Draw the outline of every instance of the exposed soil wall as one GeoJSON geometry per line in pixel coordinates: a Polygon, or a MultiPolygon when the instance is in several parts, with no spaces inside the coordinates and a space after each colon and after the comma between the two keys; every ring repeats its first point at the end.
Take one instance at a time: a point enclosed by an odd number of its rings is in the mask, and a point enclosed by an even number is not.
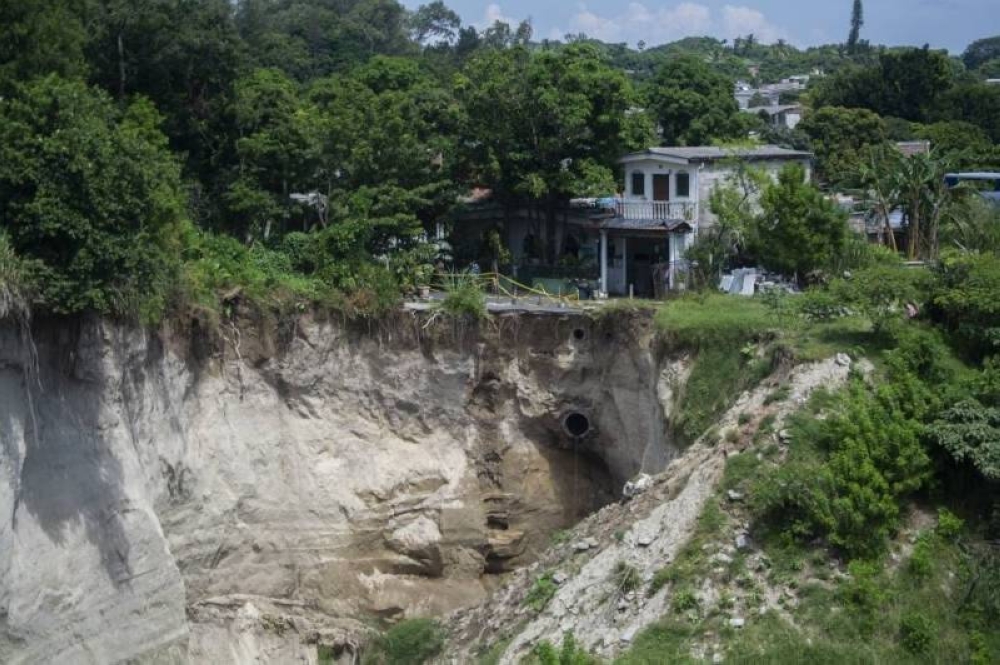
{"type": "Polygon", "coordinates": [[[312,662],[317,642],[350,646],[370,630],[370,618],[446,612],[481,601],[496,575],[533,561],[554,533],[618,497],[623,482],[640,471],[660,471],[675,454],[665,437],[664,388],[651,320],[639,313],[598,320],[578,315],[512,315],[470,325],[403,314],[368,329],[305,315],[277,325],[246,313],[221,325],[194,320],[153,332],[92,319],[36,320],[31,348],[11,323],[0,326],[0,662],[112,662],[133,658],[180,662],[312,662]],[[570,414],[585,418],[587,427],[566,427],[570,414]]]}

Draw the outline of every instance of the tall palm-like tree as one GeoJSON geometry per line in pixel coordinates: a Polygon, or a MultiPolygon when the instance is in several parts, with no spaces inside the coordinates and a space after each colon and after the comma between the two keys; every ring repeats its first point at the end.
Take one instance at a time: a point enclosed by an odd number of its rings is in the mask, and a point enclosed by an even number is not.
{"type": "Polygon", "coordinates": [[[923,257],[933,260],[937,258],[939,249],[939,228],[942,219],[955,199],[956,193],[945,182],[948,164],[929,152],[910,156],[899,156],[895,161],[895,183],[898,190],[898,201],[905,212],[908,224],[907,256],[911,259],[923,257]]]}
{"type": "Polygon", "coordinates": [[[895,237],[890,222],[891,213],[899,208],[903,211],[907,225],[907,257],[912,260],[923,258],[935,260],[939,253],[939,233],[941,222],[948,214],[961,191],[949,187],[944,178],[951,164],[930,152],[908,156],[889,146],[871,150],[857,169],[857,175],[870,199],[870,211],[880,224],[882,241],[896,251],[895,237]]]}
{"type": "Polygon", "coordinates": [[[886,153],[885,147],[870,152],[858,167],[858,177],[870,199],[870,213],[878,220],[880,241],[894,251],[898,251],[894,232],[891,226],[891,213],[897,208],[899,195],[898,184],[894,167],[890,162],[896,155],[886,153]]]}

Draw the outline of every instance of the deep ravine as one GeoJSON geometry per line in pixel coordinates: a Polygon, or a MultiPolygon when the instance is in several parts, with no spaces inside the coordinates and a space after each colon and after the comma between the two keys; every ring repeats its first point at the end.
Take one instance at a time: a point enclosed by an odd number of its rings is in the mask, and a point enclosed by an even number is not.
{"type": "Polygon", "coordinates": [[[532,563],[548,546],[552,535],[619,497],[623,484],[639,472],[658,473],[678,454],[666,437],[671,399],[684,375],[683,360],[666,357],[648,314],[629,313],[601,319],[580,315],[510,315],[471,327],[403,315],[370,329],[305,315],[279,326],[248,315],[220,325],[194,320],[152,331],[92,318],[35,320],[32,330],[36,364],[15,325],[0,322],[0,661],[7,663],[151,661],[204,663],[315,662],[318,643],[350,655],[366,640],[377,620],[424,614],[439,615],[482,602],[505,573],[532,563]]]}

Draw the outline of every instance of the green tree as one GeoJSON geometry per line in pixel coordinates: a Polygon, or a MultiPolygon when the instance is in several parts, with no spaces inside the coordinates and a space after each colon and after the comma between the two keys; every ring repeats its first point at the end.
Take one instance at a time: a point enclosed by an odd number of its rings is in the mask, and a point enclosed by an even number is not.
{"type": "Polygon", "coordinates": [[[856,52],[859,44],[860,32],[864,24],[862,0],[854,0],[852,11],[850,32],[846,44],[847,52],[852,55],[856,52]]]}
{"type": "Polygon", "coordinates": [[[882,145],[865,151],[857,166],[857,180],[867,196],[869,213],[879,224],[879,242],[890,248],[894,251],[898,250],[895,234],[891,224],[891,215],[896,209],[899,199],[899,181],[892,170],[885,166],[890,159],[886,156],[889,151],[896,152],[895,148],[882,145]]]}
{"type": "Polygon", "coordinates": [[[877,62],[870,65],[845,67],[821,82],[813,94],[814,107],[830,106],[867,109],[883,117],[895,117],[915,122],[925,122],[934,114],[940,103],[953,84],[952,66],[945,52],[933,51],[926,47],[921,49],[910,48],[879,52],[877,62]]]}
{"type": "MultiPolygon", "coordinates": [[[[594,45],[579,43],[555,50],[534,52],[522,47],[483,50],[473,58],[458,79],[457,93],[469,117],[463,128],[463,144],[468,147],[473,179],[491,187],[498,200],[509,205],[521,201],[537,201],[550,221],[558,205],[582,191],[614,187],[613,169],[616,160],[626,149],[640,147],[628,141],[643,141],[643,137],[632,129],[638,124],[648,126],[640,115],[628,113],[634,98],[626,75],[612,68],[594,45]]],[[[547,248],[551,259],[555,249],[553,239],[548,237],[547,248]]]]}
{"type": "Polygon", "coordinates": [[[988,61],[996,58],[1000,58],[1000,35],[974,41],[970,44],[962,55],[962,60],[968,70],[975,70],[988,61]]]}
{"type": "Polygon", "coordinates": [[[1000,86],[990,85],[983,83],[966,83],[958,85],[941,97],[938,107],[937,118],[941,120],[954,120],[967,122],[979,126],[995,144],[1000,144],[1000,86]]]}
{"type": "Polygon", "coordinates": [[[1000,56],[984,62],[976,71],[984,79],[995,79],[1000,78],[1000,56]]]}
{"type": "Polygon", "coordinates": [[[91,80],[122,100],[135,95],[148,97],[165,117],[163,129],[170,139],[172,149],[184,155],[189,172],[211,188],[217,183],[220,163],[232,158],[231,146],[236,136],[231,110],[234,103],[234,84],[247,54],[237,32],[232,4],[226,0],[146,0],[142,2],[119,0],[100,0],[94,4],[86,53],[91,67],[91,80]]]}
{"type": "Polygon", "coordinates": [[[916,154],[908,157],[898,154],[893,156],[884,168],[892,169],[897,185],[898,201],[906,216],[907,226],[907,255],[912,259],[924,257],[934,260],[938,257],[940,225],[956,195],[955,191],[946,184],[944,175],[950,170],[950,164],[932,154],[916,154]]]}
{"type": "Polygon", "coordinates": [[[971,164],[975,164],[991,151],[992,145],[989,137],[983,129],[977,125],[962,121],[944,121],[926,125],[918,126],[915,131],[918,138],[929,141],[937,154],[947,158],[971,164]]]}
{"type": "Polygon", "coordinates": [[[931,426],[929,432],[931,439],[951,456],[954,461],[960,464],[967,463],[986,479],[995,482],[1000,481],[1000,409],[993,407],[987,407],[972,398],[957,403],[945,410],[940,419],[931,426]]]}
{"type": "Polygon", "coordinates": [[[84,3],[78,0],[20,0],[0,3],[0,85],[48,74],[58,74],[68,78],[85,76],[88,68],[83,51],[87,42],[87,31],[83,19],[84,3]]]}
{"type": "Polygon", "coordinates": [[[179,238],[184,218],[184,204],[178,168],[157,125],[161,119],[149,103],[138,99],[123,113],[103,94],[78,83],[50,77],[22,85],[14,96],[0,100],[0,226],[7,231],[16,252],[33,263],[41,300],[46,308],[66,314],[91,309],[102,313],[156,315],[163,309],[179,256],[179,238]]]}
{"type": "Polygon", "coordinates": [[[314,117],[300,100],[296,85],[281,70],[257,70],[237,83],[235,115],[240,135],[236,145],[239,162],[238,176],[226,195],[227,207],[232,219],[232,229],[247,240],[270,237],[272,231],[284,232],[290,214],[291,194],[307,184],[307,176],[313,170],[312,131],[315,126],[314,117]]]}
{"type": "Polygon", "coordinates": [[[762,212],[754,222],[753,246],[760,261],[768,269],[803,280],[813,272],[827,269],[844,245],[847,235],[846,216],[815,187],[807,183],[804,169],[797,165],[787,165],[779,174],[778,181],[765,188],[761,197],[762,212]]]}
{"type": "Polygon", "coordinates": [[[667,145],[704,145],[720,139],[738,138],[742,127],[739,121],[739,109],[733,94],[733,81],[709,67],[702,59],[691,56],[679,56],[665,61],[658,71],[647,92],[651,107],[663,131],[663,142],[667,145]]]}
{"type": "Polygon", "coordinates": [[[709,198],[709,208],[716,218],[715,223],[701,229],[694,243],[687,251],[686,258],[692,262],[695,285],[714,289],[721,274],[732,262],[747,250],[750,239],[751,221],[759,212],[757,203],[761,192],[770,181],[765,171],[753,168],[744,160],[734,160],[732,172],[723,185],[713,188],[709,198]]]}
{"type": "Polygon", "coordinates": [[[410,16],[403,6],[395,0],[326,0],[322,2],[255,0],[242,0],[238,6],[237,23],[257,68],[279,68],[295,79],[305,81],[348,70],[375,55],[403,55],[416,52],[417,47],[410,39],[410,16]]]}
{"type": "Polygon", "coordinates": [[[371,225],[370,250],[382,253],[390,244],[404,243],[441,218],[457,198],[459,161],[455,138],[466,117],[449,91],[442,88],[409,60],[378,56],[347,76],[325,78],[314,83],[307,96],[318,114],[315,130],[318,158],[312,186],[328,196],[333,219],[362,215],[371,225]]]}
{"type": "Polygon", "coordinates": [[[809,137],[812,150],[816,155],[816,166],[821,179],[832,184],[849,183],[857,173],[857,165],[863,162],[868,150],[886,144],[886,130],[884,121],[869,110],[825,107],[806,115],[798,127],[809,137]]]}
{"type": "Polygon", "coordinates": [[[428,4],[422,5],[410,16],[409,23],[412,39],[419,44],[427,44],[431,38],[436,39],[438,43],[449,43],[455,39],[461,26],[461,20],[457,13],[446,6],[442,0],[436,0],[428,4]]]}
{"type": "Polygon", "coordinates": [[[1000,352],[1000,302],[995,295],[1000,292],[1000,259],[994,254],[945,254],[937,270],[937,283],[932,293],[931,316],[945,329],[951,332],[958,344],[968,356],[977,361],[1000,352]]]}

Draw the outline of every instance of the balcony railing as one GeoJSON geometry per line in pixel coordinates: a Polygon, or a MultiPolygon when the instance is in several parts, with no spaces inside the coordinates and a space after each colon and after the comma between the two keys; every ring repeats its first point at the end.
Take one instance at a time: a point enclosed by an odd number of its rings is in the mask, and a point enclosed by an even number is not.
{"type": "Polygon", "coordinates": [[[624,219],[632,219],[677,220],[693,221],[696,213],[695,202],[645,201],[633,201],[627,200],[617,202],[617,215],[624,219]]]}

